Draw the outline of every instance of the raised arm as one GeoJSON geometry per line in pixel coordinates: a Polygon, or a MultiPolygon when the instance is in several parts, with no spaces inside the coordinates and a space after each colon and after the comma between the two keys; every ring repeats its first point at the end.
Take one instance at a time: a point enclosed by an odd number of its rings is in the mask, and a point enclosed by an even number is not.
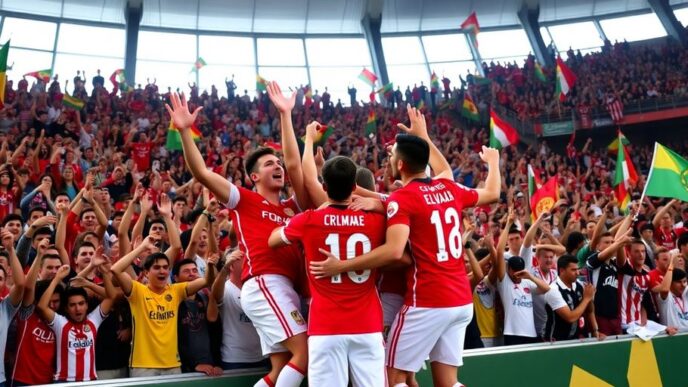
{"type": "Polygon", "coordinates": [[[536,220],[530,227],[526,233],[523,240],[522,248],[529,248],[533,246],[533,242],[537,233],[537,232],[546,216],[549,215],[547,212],[542,212],[536,220]]]}
{"type": "Polygon", "coordinates": [[[202,230],[208,227],[208,216],[205,211],[199,215],[193,228],[191,234],[189,244],[184,254],[184,258],[188,258],[193,259],[197,252],[198,242],[200,239],[202,230]]]}
{"type": "Polygon", "coordinates": [[[488,174],[486,179],[484,188],[480,188],[476,189],[478,196],[478,200],[477,205],[489,204],[499,200],[501,189],[501,176],[499,162],[499,151],[493,148],[490,148],[483,146],[480,155],[481,159],[488,165],[488,174]]]}
{"type": "Polygon", "coordinates": [[[297,142],[293,127],[291,113],[295,105],[296,95],[295,91],[289,98],[284,96],[278,84],[274,81],[268,83],[267,88],[268,96],[280,113],[281,137],[282,148],[285,166],[300,208],[305,209],[310,206],[310,199],[307,191],[304,185],[304,181],[300,156],[297,142]]]}
{"type": "Polygon", "coordinates": [[[186,163],[188,167],[195,179],[212,191],[215,196],[223,203],[227,203],[229,200],[232,183],[220,175],[209,170],[206,166],[202,155],[197,147],[191,134],[190,129],[203,107],[199,107],[192,113],[190,113],[185,97],[172,92],[170,96],[171,106],[166,104],[166,107],[174,124],[179,130],[182,140],[182,146],[186,163]]]}
{"type": "Polygon", "coordinates": [[[37,254],[26,276],[26,283],[25,290],[23,295],[22,306],[29,306],[33,304],[35,299],[35,288],[36,282],[42,261],[43,255],[42,253],[49,243],[49,239],[44,239],[39,245],[37,250],[37,254]]]}
{"type": "Polygon", "coordinates": [[[8,252],[10,264],[10,268],[12,272],[14,284],[11,289],[8,298],[9,296],[10,303],[14,306],[19,306],[22,301],[25,285],[25,276],[21,265],[15,252],[14,245],[14,240],[12,235],[8,230],[3,230],[0,236],[2,239],[2,244],[6,251],[8,252]]]}
{"type": "Polygon", "coordinates": [[[167,194],[160,194],[160,204],[158,208],[159,213],[165,223],[170,244],[170,247],[165,252],[166,256],[170,259],[171,262],[175,262],[181,253],[182,248],[182,244],[179,231],[172,217],[172,203],[167,194]]]}
{"type": "Polygon", "coordinates": [[[317,133],[317,129],[320,124],[314,121],[306,127],[306,137],[304,147],[304,154],[302,162],[304,185],[307,191],[313,206],[317,208],[328,200],[327,195],[318,179],[318,173],[313,150],[314,140],[317,133]]]}
{"type": "Polygon", "coordinates": [[[506,263],[504,258],[504,254],[508,237],[508,233],[510,228],[515,220],[515,214],[513,208],[509,208],[507,219],[505,226],[500,235],[498,243],[496,249],[496,263],[495,267],[498,281],[502,281],[506,273],[506,263]]]}
{"type": "Polygon", "coordinates": [[[671,201],[664,206],[658,211],[653,219],[652,223],[656,231],[660,228],[661,223],[661,219],[665,214],[669,213],[673,206],[677,201],[676,199],[672,199],[671,201]]]}
{"type": "Polygon", "coordinates": [[[52,296],[55,290],[60,283],[69,275],[70,271],[70,267],[68,265],[64,265],[59,268],[57,273],[40,299],[36,307],[39,315],[42,319],[49,323],[53,321],[55,316],[55,312],[49,307],[49,303],[52,296]]]}
{"type": "Polygon", "coordinates": [[[67,206],[63,206],[60,210],[61,211],[59,219],[57,223],[57,227],[55,237],[55,246],[58,252],[61,261],[63,265],[70,265],[69,253],[66,248],[67,222],[69,212],[69,208],[67,206]]]}
{"type": "Polygon", "coordinates": [[[124,272],[130,267],[134,260],[136,258],[147,250],[156,247],[150,237],[146,237],[136,248],[120,259],[112,266],[111,270],[113,274],[117,279],[123,291],[126,296],[130,295],[133,287],[133,278],[124,272]]]}
{"type": "Polygon", "coordinates": [[[205,277],[195,279],[187,284],[186,292],[188,297],[190,296],[214,282],[216,274],[216,265],[219,259],[219,254],[213,254],[208,257],[207,263],[207,267],[205,277]]]}

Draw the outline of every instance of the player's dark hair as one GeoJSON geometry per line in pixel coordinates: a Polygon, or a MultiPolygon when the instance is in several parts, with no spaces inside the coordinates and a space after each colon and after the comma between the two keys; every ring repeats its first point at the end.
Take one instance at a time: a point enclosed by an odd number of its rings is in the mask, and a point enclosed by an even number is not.
{"type": "Polygon", "coordinates": [[[566,269],[571,263],[578,264],[578,259],[574,256],[569,254],[565,254],[565,255],[560,256],[557,261],[557,267],[558,271],[560,271],[566,269]]]}
{"type": "Polygon", "coordinates": [[[157,252],[150,255],[145,258],[143,266],[144,270],[149,271],[152,266],[159,260],[163,260],[167,262],[169,264],[170,261],[168,257],[164,253],[160,252],[157,252]]]}
{"type": "Polygon", "coordinates": [[[358,167],[356,173],[356,184],[361,187],[370,191],[375,191],[375,178],[372,172],[368,168],[362,167],[358,167]]]}
{"type": "Polygon", "coordinates": [[[95,215],[95,209],[91,207],[86,207],[88,208],[83,209],[80,214],[80,220],[83,220],[84,216],[89,212],[93,212],[95,215]]]}
{"type": "Polygon", "coordinates": [[[67,305],[69,301],[70,298],[75,296],[79,296],[83,297],[86,302],[88,302],[88,295],[85,289],[80,287],[69,287],[64,291],[63,295],[63,299],[64,303],[61,305],[67,305]]]}
{"type": "Polygon", "coordinates": [[[85,247],[89,247],[94,249],[95,251],[96,247],[91,242],[85,241],[84,240],[75,250],[75,255],[78,255],[81,249],[85,247]]]}
{"type": "Polygon", "coordinates": [[[42,227],[40,228],[34,232],[32,240],[36,240],[38,236],[44,235],[48,235],[48,237],[52,237],[52,230],[48,227],[42,227]]]}
{"type": "Polygon", "coordinates": [[[424,172],[428,164],[430,151],[428,143],[419,137],[407,134],[398,134],[396,137],[396,152],[399,158],[405,163],[409,173],[414,174],[424,172]]]}
{"type": "Polygon", "coordinates": [[[672,282],[675,282],[683,280],[687,276],[685,271],[679,268],[674,268],[674,269],[672,273],[672,282]]]}
{"type": "Polygon", "coordinates": [[[248,174],[253,173],[257,163],[260,158],[266,155],[275,155],[274,149],[267,147],[260,147],[247,155],[245,162],[245,169],[248,174]]]}
{"type": "Polygon", "coordinates": [[[22,216],[18,214],[10,213],[12,214],[8,214],[2,221],[2,227],[4,227],[10,222],[16,220],[23,224],[24,222],[22,216]]]}
{"type": "Polygon", "coordinates": [[[342,201],[348,199],[355,188],[357,169],[355,164],[348,158],[344,156],[337,156],[325,162],[322,171],[324,184],[329,198],[336,201],[342,201]]]}
{"type": "Polygon", "coordinates": [[[578,248],[581,244],[585,242],[585,237],[581,232],[575,231],[571,233],[570,233],[566,242],[566,252],[571,253],[578,248]]]}
{"type": "Polygon", "coordinates": [[[33,213],[38,211],[41,212],[42,216],[45,216],[47,212],[46,209],[43,208],[39,206],[35,206],[31,208],[30,207],[28,214],[28,218],[31,218],[31,216],[33,213]]]}

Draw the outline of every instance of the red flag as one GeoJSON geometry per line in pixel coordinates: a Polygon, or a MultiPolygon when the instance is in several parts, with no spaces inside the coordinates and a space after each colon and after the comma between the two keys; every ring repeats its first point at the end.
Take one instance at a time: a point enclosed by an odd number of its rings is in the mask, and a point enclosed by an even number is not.
{"type": "Polygon", "coordinates": [[[623,104],[617,97],[613,96],[608,98],[606,104],[606,110],[609,112],[614,123],[620,123],[623,119],[623,104]]]}
{"type": "Polygon", "coordinates": [[[536,220],[541,213],[549,211],[559,199],[559,195],[558,176],[555,175],[551,178],[534,193],[530,199],[531,212],[536,220]]]}
{"type": "Polygon", "coordinates": [[[460,26],[462,30],[465,30],[474,35],[478,34],[480,30],[480,27],[477,18],[476,12],[474,10],[460,26]]]}

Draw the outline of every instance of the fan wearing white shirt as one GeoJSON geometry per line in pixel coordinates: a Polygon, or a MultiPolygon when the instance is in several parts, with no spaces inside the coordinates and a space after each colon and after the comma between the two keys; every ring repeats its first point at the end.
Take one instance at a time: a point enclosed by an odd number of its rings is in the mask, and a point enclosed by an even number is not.
{"type": "Polygon", "coordinates": [[[662,282],[659,286],[659,296],[657,300],[659,305],[660,322],[667,327],[667,333],[674,334],[679,330],[683,330],[688,329],[688,282],[686,278],[686,272],[678,268],[674,269],[673,265],[674,261],[672,259],[662,282]]]}
{"type": "Polygon", "coordinates": [[[490,273],[490,282],[496,283],[504,309],[504,345],[510,345],[525,344],[537,342],[538,338],[535,328],[533,312],[533,292],[543,294],[550,290],[549,285],[526,270],[523,258],[513,255],[508,261],[508,268],[504,258],[507,239],[511,237],[511,230],[515,217],[513,209],[510,209],[506,225],[501,234],[497,248],[497,256],[496,269],[490,273]]]}

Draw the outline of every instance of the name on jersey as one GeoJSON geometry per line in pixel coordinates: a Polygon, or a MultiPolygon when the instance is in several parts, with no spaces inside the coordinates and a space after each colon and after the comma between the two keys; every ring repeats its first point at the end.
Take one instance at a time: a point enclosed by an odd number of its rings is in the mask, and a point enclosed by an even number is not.
{"type": "Polygon", "coordinates": [[[443,182],[433,186],[420,186],[419,190],[424,193],[423,197],[427,205],[436,205],[455,201],[455,199],[451,192],[447,190],[443,182]]]}
{"type": "Polygon", "coordinates": [[[55,341],[55,336],[53,330],[47,331],[39,327],[35,327],[32,332],[33,336],[35,337],[37,341],[44,343],[54,343],[55,341]]]}
{"type": "Polygon", "coordinates": [[[169,311],[165,310],[163,306],[157,306],[157,310],[155,311],[150,311],[148,316],[150,320],[166,320],[171,319],[175,317],[175,312],[173,311],[169,311]]]}
{"type": "Polygon", "coordinates": [[[532,299],[522,296],[522,297],[514,299],[512,303],[513,306],[529,308],[533,308],[533,303],[532,299]]]}
{"type": "Polygon", "coordinates": [[[289,218],[286,218],[268,211],[263,210],[261,213],[262,219],[268,219],[280,225],[285,225],[288,219],[289,218]]]}
{"type": "Polygon", "coordinates": [[[606,277],[603,283],[603,286],[607,286],[615,288],[618,288],[618,280],[616,277],[608,276],[610,277],[606,277]]]}
{"type": "Polygon", "coordinates": [[[327,226],[365,226],[364,217],[363,215],[324,215],[324,224],[327,226]]]}
{"type": "Polygon", "coordinates": [[[93,346],[93,339],[83,339],[79,340],[69,341],[68,346],[69,349],[75,349],[88,348],[92,346],[93,346]]]}

